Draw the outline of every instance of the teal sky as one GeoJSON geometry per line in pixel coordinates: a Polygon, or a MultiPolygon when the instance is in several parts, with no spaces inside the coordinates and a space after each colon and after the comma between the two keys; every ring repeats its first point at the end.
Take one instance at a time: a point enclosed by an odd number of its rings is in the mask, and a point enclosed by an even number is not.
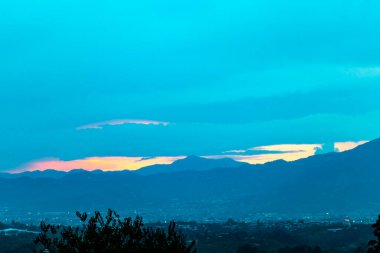
{"type": "Polygon", "coordinates": [[[0,170],[16,169],[28,162],[51,158],[70,160],[96,156],[131,156],[144,157],[200,155],[207,156],[220,155],[229,150],[238,150],[265,145],[318,143],[325,144],[336,142],[370,140],[380,136],[380,2],[376,0],[314,1],[289,1],[267,0],[263,1],[151,0],[128,1],[50,0],[27,1],[1,0],[0,6],[0,109],[2,120],[0,127],[0,170]]]}

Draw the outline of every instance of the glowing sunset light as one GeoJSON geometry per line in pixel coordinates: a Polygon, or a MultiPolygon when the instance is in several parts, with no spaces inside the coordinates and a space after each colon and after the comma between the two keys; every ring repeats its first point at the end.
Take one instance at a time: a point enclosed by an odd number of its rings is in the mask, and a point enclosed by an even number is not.
{"type": "Polygon", "coordinates": [[[150,158],[138,157],[124,157],[117,156],[113,157],[90,157],[81,159],[65,161],[64,160],[54,159],[43,160],[29,163],[16,170],[10,171],[12,173],[18,173],[28,171],[42,171],[52,169],[66,172],[75,169],[83,169],[89,171],[97,170],[99,169],[105,171],[136,170],[146,166],[157,164],[169,164],[176,160],[185,158],[183,156],[165,157],[154,157],[150,158]]]}
{"type": "Polygon", "coordinates": [[[223,153],[231,153],[235,152],[240,154],[223,155],[215,156],[207,156],[207,158],[231,158],[237,161],[250,163],[251,164],[262,164],[273,161],[278,160],[293,161],[311,156],[315,154],[316,148],[321,148],[323,144],[281,144],[277,145],[262,146],[250,148],[246,150],[232,150],[223,153]],[[248,155],[244,155],[243,152],[254,151],[265,151],[280,152],[278,153],[271,153],[248,155]]]}
{"type": "MultiPolygon", "coordinates": [[[[231,158],[237,161],[250,163],[251,164],[262,164],[273,161],[278,160],[293,161],[312,156],[316,154],[317,149],[323,149],[323,144],[279,144],[275,145],[260,146],[251,148],[244,150],[233,150],[222,152],[227,155],[207,156],[207,158],[231,158]],[[275,153],[255,154],[251,155],[243,153],[246,153],[250,151],[267,151],[275,153]]],[[[361,141],[355,142],[350,141],[346,142],[335,142],[334,147],[336,152],[342,152],[350,150],[355,148],[360,145],[367,143],[369,141],[361,141]]]]}
{"type": "MultiPolygon", "coordinates": [[[[28,163],[20,168],[10,171],[10,173],[18,173],[28,171],[42,171],[52,169],[66,172],[75,169],[83,169],[89,171],[97,170],[108,171],[137,170],[143,167],[158,164],[170,164],[178,159],[183,159],[187,156],[167,156],[147,157],[110,156],[108,157],[90,157],[74,160],[46,159],[28,163]]],[[[323,144],[279,144],[275,145],[261,146],[246,149],[226,151],[219,155],[207,155],[201,157],[212,159],[230,158],[242,162],[253,164],[262,164],[278,160],[293,161],[312,156],[316,154],[317,149],[323,149],[323,144]],[[251,154],[246,153],[250,151],[264,151],[268,153],[251,154]]],[[[334,148],[336,152],[343,152],[354,148],[368,141],[363,141],[355,142],[349,141],[347,142],[334,142],[334,148]]],[[[328,150],[324,152],[330,152],[328,150]]]]}
{"type": "Polygon", "coordinates": [[[355,148],[368,142],[369,141],[362,141],[354,142],[350,141],[348,142],[336,142],[334,145],[335,149],[336,149],[340,152],[342,152],[350,150],[355,148]]]}
{"type": "MultiPolygon", "coordinates": [[[[227,155],[214,156],[214,158],[230,158],[234,159],[238,161],[245,162],[252,164],[262,164],[273,161],[277,160],[294,161],[299,159],[306,158],[315,154],[317,148],[322,148],[323,144],[278,144],[274,145],[261,146],[255,147],[244,150],[233,150],[222,152],[227,155]],[[270,153],[258,154],[243,154],[251,151],[266,151],[270,153]]],[[[213,158],[213,156],[208,156],[208,158],[213,158]]]]}

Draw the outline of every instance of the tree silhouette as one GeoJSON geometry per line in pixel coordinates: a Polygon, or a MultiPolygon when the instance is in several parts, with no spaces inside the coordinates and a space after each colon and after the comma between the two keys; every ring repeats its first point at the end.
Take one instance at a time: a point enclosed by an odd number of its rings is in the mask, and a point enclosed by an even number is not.
{"type": "Polygon", "coordinates": [[[241,246],[237,249],[236,253],[266,253],[266,251],[259,250],[258,248],[253,246],[249,244],[245,244],[241,246]]]}
{"type": "Polygon", "coordinates": [[[317,246],[318,247],[312,247],[308,245],[299,245],[301,246],[292,247],[288,247],[282,248],[277,251],[277,253],[322,253],[322,252],[321,248],[317,246]]]}
{"type": "Polygon", "coordinates": [[[167,231],[159,228],[144,227],[142,218],[138,215],[134,220],[130,217],[122,219],[115,211],[109,209],[107,215],[104,219],[98,210],[92,217],[88,218],[87,212],[82,214],[77,211],[77,215],[83,224],[82,228],[78,227],[53,225],[41,222],[41,232],[34,241],[37,247],[37,252],[62,253],[151,253],[155,252],[160,253],[195,253],[195,241],[187,244],[183,235],[176,228],[175,222],[170,222],[167,231]]]}
{"type": "Polygon", "coordinates": [[[368,253],[380,253],[380,214],[375,224],[372,225],[372,227],[374,230],[374,235],[376,238],[376,240],[370,240],[368,244],[368,253]]]}

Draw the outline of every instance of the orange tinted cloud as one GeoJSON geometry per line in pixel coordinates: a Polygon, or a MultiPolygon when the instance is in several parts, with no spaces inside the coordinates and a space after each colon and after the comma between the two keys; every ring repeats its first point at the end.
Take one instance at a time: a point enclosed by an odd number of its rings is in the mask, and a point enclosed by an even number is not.
{"type": "Polygon", "coordinates": [[[210,156],[206,156],[209,158],[231,158],[238,161],[245,162],[252,164],[262,164],[273,161],[282,159],[288,161],[294,161],[299,159],[308,157],[314,155],[316,148],[321,148],[323,144],[281,144],[277,145],[272,145],[255,147],[245,150],[233,150],[225,152],[227,153],[239,153],[237,154],[226,155],[210,156]],[[280,152],[278,153],[272,153],[249,155],[243,155],[242,153],[249,151],[265,151],[280,152]]]}
{"type": "Polygon", "coordinates": [[[367,143],[369,141],[359,141],[357,142],[337,142],[334,144],[334,148],[338,150],[340,152],[342,152],[353,149],[360,145],[367,143]]]}
{"type": "Polygon", "coordinates": [[[169,122],[158,121],[148,120],[128,119],[116,119],[118,120],[113,120],[101,122],[99,122],[78,127],[77,130],[94,129],[101,129],[105,126],[112,126],[128,124],[148,125],[161,125],[166,126],[170,124],[169,122]]]}
{"type": "Polygon", "coordinates": [[[32,162],[24,166],[20,169],[14,170],[10,172],[17,173],[27,171],[34,171],[38,170],[42,171],[46,170],[51,169],[62,171],[69,171],[75,169],[82,169],[86,170],[91,171],[99,169],[105,171],[136,170],[143,167],[156,164],[169,164],[176,160],[185,158],[183,156],[167,157],[155,157],[151,158],[137,157],[121,157],[118,156],[114,157],[90,157],[81,159],[73,160],[66,161],[57,159],[50,159],[32,162]]]}
{"type": "MultiPolygon", "coordinates": [[[[209,158],[231,158],[238,161],[245,162],[252,164],[262,164],[273,161],[277,160],[294,161],[300,159],[309,157],[314,155],[317,148],[321,149],[323,146],[323,144],[280,144],[276,145],[261,146],[250,148],[246,150],[230,150],[223,153],[232,153],[227,155],[207,156],[209,158]],[[250,151],[265,151],[280,152],[278,153],[272,153],[248,155],[242,154],[250,151]]],[[[342,152],[353,149],[360,145],[364,144],[368,141],[350,142],[335,142],[334,147],[338,152],[342,152]]]]}

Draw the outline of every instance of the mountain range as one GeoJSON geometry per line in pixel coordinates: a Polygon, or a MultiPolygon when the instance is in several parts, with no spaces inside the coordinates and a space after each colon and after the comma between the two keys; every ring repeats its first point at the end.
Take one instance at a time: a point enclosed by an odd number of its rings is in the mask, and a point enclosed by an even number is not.
{"type": "MultiPolygon", "coordinates": [[[[209,159],[201,157],[195,156],[189,156],[183,159],[177,160],[170,164],[159,164],[147,166],[139,169],[133,172],[139,175],[151,175],[163,173],[179,172],[184,171],[202,171],[220,168],[236,168],[247,163],[242,162],[238,162],[234,160],[229,158],[215,159],[209,159]]],[[[60,171],[52,169],[42,171],[38,170],[34,171],[29,171],[18,173],[10,174],[12,173],[0,173],[0,177],[5,178],[18,178],[22,177],[37,178],[61,178],[70,174],[84,173],[89,172],[82,169],[75,169],[68,172],[60,171]]],[[[91,171],[91,173],[100,173],[104,172],[100,170],[91,171]]],[[[130,172],[126,170],[120,172],[130,172]]]]}
{"type": "Polygon", "coordinates": [[[377,213],[380,209],[380,200],[377,195],[380,190],[380,138],[346,152],[322,154],[291,162],[286,162],[281,160],[261,165],[252,165],[228,159],[215,160],[191,156],[168,165],[154,165],[135,171],[107,172],[97,171],[92,172],[77,170],[67,173],[55,171],[31,172],[14,175],[4,174],[0,176],[0,206],[17,209],[38,210],[39,212],[105,209],[111,207],[117,210],[133,210],[154,217],[186,217],[197,219],[204,217],[245,217],[259,213],[297,216],[306,215],[319,215],[327,213],[340,214],[354,213],[359,214],[377,213]]]}

